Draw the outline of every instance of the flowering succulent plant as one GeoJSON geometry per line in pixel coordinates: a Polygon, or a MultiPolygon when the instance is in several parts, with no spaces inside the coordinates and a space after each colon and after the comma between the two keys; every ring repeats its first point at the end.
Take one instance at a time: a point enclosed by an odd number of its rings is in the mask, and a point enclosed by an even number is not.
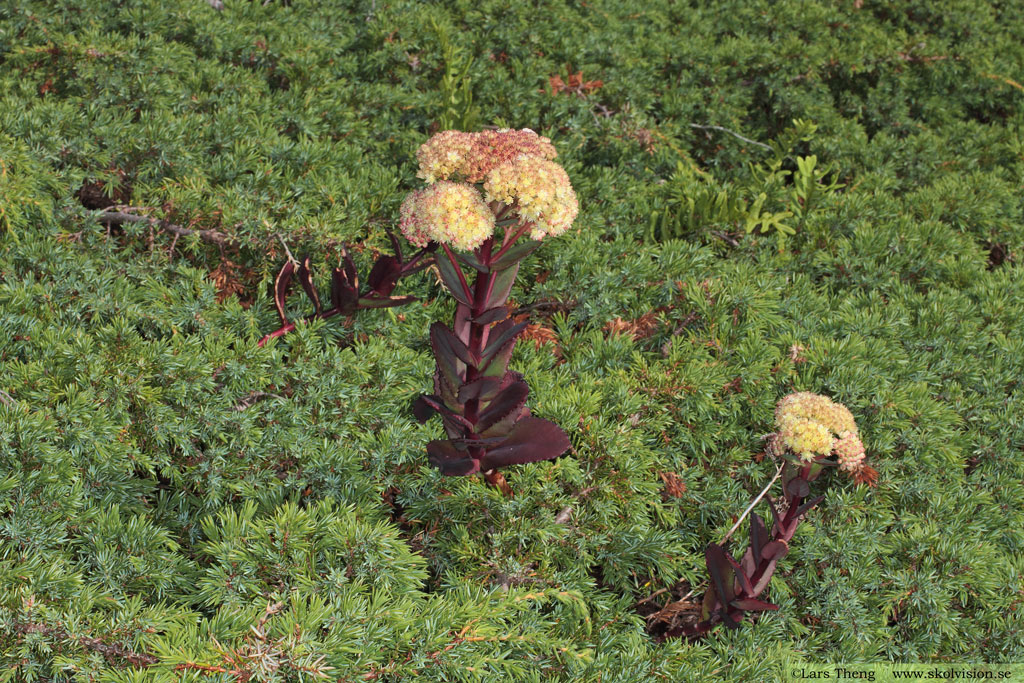
{"type": "Polygon", "coordinates": [[[413,409],[422,422],[439,413],[449,438],[428,443],[429,460],[446,475],[465,475],[483,472],[487,481],[510,493],[498,467],[555,458],[569,448],[569,440],[561,429],[549,421],[532,416],[525,404],[529,389],[521,375],[507,369],[515,341],[527,324],[511,321],[506,303],[521,261],[539,246],[541,240],[567,231],[578,213],[578,201],[565,171],[554,160],[556,153],[549,140],[528,129],[475,132],[445,131],[434,136],[418,150],[419,174],[429,185],[408,195],[401,207],[401,230],[414,245],[440,244],[436,262],[441,279],[457,302],[453,326],[434,322],[429,333],[436,360],[433,394],[419,398],[413,409]]]}
{"type": "Polygon", "coordinates": [[[710,543],[706,549],[706,564],[713,583],[704,596],[700,619],[668,632],[668,636],[700,636],[721,622],[731,628],[738,628],[745,611],[775,610],[779,607],[759,598],[767,587],[778,563],[789,551],[789,544],[801,519],[825,497],[821,495],[809,500],[810,483],[817,479],[825,466],[835,466],[849,474],[859,483],[874,484],[878,475],[865,461],[865,451],[853,416],[847,408],[826,397],[808,392],[798,392],[787,396],[778,402],[775,413],[777,432],[769,437],[768,452],[783,461],[776,476],[748,508],[748,513],[763,496],[767,500],[774,522],[770,530],[762,518],[755,513],[750,514],[750,544],[739,562],[727,550],[727,539],[739,524],[739,520],[722,543],[710,543]],[[783,500],[778,507],[767,492],[781,475],[783,485],[783,500]]]}

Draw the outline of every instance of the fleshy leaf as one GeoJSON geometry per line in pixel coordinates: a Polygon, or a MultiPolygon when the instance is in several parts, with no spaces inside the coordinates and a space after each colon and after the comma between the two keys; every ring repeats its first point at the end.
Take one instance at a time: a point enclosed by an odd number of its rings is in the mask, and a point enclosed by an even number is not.
{"type": "Polygon", "coordinates": [[[541,241],[531,240],[527,240],[513,245],[503,256],[491,262],[491,271],[498,271],[503,270],[515,265],[535,250],[541,245],[541,241]]]}
{"type": "Polygon", "coordinates": [[[414,416],[420,424],[424,423],[431,418],[434,414],[438,412],[435,407],[425,400],[423,396],[419,396],[412,404],[412,411],[414,416]]]}
{"type": "Polygon", "coordinates": [[[798,498],[804,498],[809,494],[810,490],[808,483],[805,479],[798,477],[791,480],[786,487],[787,492],[791,495],[798,498]]]}
{"type": "Polygon", "coordinates": [[[779,606],[754,598],[742,598],[733,601],[730,605],[748,611],[763,611],[778,610],[779,606]]]}
{"type": "Polygon", "coordinates": [[[358,291],[349,284],[348,278],[344,270],[340,268],[334,268],[332,272],[331,289],[331,298],[333,306],[339,310],[343,315],[349,315],[355,311],[358,304],[358,291]]]}
{"type": "Polygon", "coordinates": [[[501,389],[502,383],[500,379],[493,377],[481,377],[461,386],[458,391],[458,402],[463,404],[472,399],[489,400],[501,389]]]}
{"type": "Polygon", "coordinates": [[[473,426],[466,418],[449,408],[438,396],[432,395],[423,395],[413,404],[414,416],[417,412],[421,415],[427,414],[424,404],[431,409],[450,419],[462,428],[471,431],[473,426]]]}
{"type": "Polygon", "coordinates": [[[487,274],[486,273],[490,272],[490,268],[482,263],[472,252],[464,252],[456,254],[456,258],[458,259],[463,263],[481,273],[487,274]]]}
{"type": "Polygon", "coordinates": [[[753,587],[750,582],[749,578],[743,571],[739,563],[727,552],[725,554],[727,560],[734,570],[736,580],[745,595],[753,595],[753,587]]]}
{"type": "Polygon", "coordinates": [[[774,527],[780,530],[782,529],[782,522],[775,504],[771,496],[766,493],[765,498],[773,517],[774,523],[774,527]]]}
{"type": "Polygon", "coordinates": [[[729,604],[736,597],[733,590],[734,576],[732,567],[728,561],[723,547],[714,543],[707,545],[705,553],[707,567],[713,581],[717,595],[723,606],[729,604]]]}
{"type": "Polygon", "coordinates": [[[345,275],[347,279],[347,284],[352,288],[357,291],[359,290],[359,281],[358,274],[353,261],[346,247],[342,246],[341,249],[341,253],[345,275]]]}
{"type": "Polygon", "coordinates": [[[437,329],[446,327],[441,323],[437,322],[430,327],[430,340],[439,373],[451,388],[460,386],[463,381],[463,372],[454,353],[446,344],[437,329]]]}
{"type": "Polygon", "coordinates": [[[482,375],[493,377],[501,377],[507,374],[507,369],[516,341],[516,337],[512,337],[496,352],[488,364],[483,367],[482,375]]]}
{"type": "Polygon", "coordinates": [[[815,506],[819,503],[825,498],[825,494],[823,494],[805,503],[798,508],[795,514],[795,516],[797,519],[815,506]]]}
{"type": "Polygon", "coordinates": [[[517,464],[522,464],[556,458],[566,451],[571,446],[568,437],[557,425],[544,419],[533,417],[523,417],[516,424],[502,444],[490,450],[480,461],[481,468],[487,470],[517,464]]]}
{"type": "Polygon", "coordinates": [[[766,560],[778,560],[783,558],[788,553],[789,549],[788,545],[784,541],[775,540],[769,542],[762,548],[761,559],[766,560]]]}
{"type": "Polygon", "coordinates": [[[469,365],[475,366],[479,363],[473,356],[466,345],[446,326],[442,323],[436,322],[430,326],[430,334],[432,339],[437,338],[437,347],[444,353],[451,355],[469,365]]]}
{"type": "Polygon", "coordinates": [[[512,383],[500,391],[496,397],[491,401],[487,408],[480,413],[476,425],[476,431],[481,434],[486,433],[488,429],[504,418],[511,416],[518,417],[529,393],[529,388],[525,381],[520,380],[512,383]]]}
{"type": "Polygon", "coordinates": [[[752,513],[750,519],[750,547],[755,558],[760,558],[762,549],[769,540],[768,531],[762,518],[757,513],[752,513]]]}
{"type": "Polygon", "coordinates": [[[387,234],[392,246],[396,258],[399,263],[404,263],[401,246],[400,242],[395,234],[391,231],[387,231],[387,234]]]}
{"type": "Polygon", "coordinates": [[[482,325],[500,321],[506,319],[509,314],[508,308],[504,306],[500,306],[485,311],[481,314],[470,320],[473,322],[482,325]]]}
{"type": "Polygon", "coordinates": [[[383,297],[389,296],[394,289],[397,283],[397,279],[401,270],[401,265],[398,259],[392,256],[381,256],[374,265],[369,274],[366,282],[372,291],[383,297]]]}
{"type": "Polygon", "coordinates": [[[374,297],[363,297],[358,299],[358,304],[359,308],[367,309],[378,308],[385,308],[398,306],[407,304],[417,300],[415,296],[407,296],[387,297],[380,298],[374,297]]]}
{"type": "Polygon", "coordinates": [[[313,282],[311,260],[310,256],[305,256],[296,271],[297,278],[306,295],[310,298],[314,305],[315,314],[321,314],[321,303],[313,282]]]}
{"type": "Polygon", "coordinates": [[[472,306],[472,301],[469,294],[463,286],[461,281],[458,276],[457,265],[453,264],[446,254],[442,253],[438,253],[436,262],[440,276],[446,287],[455,298],[458,301],[468,306],[472,306]]]}
{"type": "Polygon", "coordinates": [[[491,294],[486,303],[486,308],[490,309],[499,306],[505,305],[518,272],[518,262],[513,266],[494,273],[494,282],[491,290],[491,294]]]}
{"type": "Polygon", "coordinates": [[[481,355],[480,363],[485,369],[489,364],[489,362],[507,342],[516,338],[522,331],[527,326],[526,322],[515,323],[512,319],[506,319],[491,328],[488,342],[481,355]]]}
{"type": "Polygon", "coordinates": [[[463,476],[479,471],[479,464],[465,451],[460,451],[449,440],[434,440],[427,444],[428,461],[440,470],[442,474],[452,476],[463,476]]]}
{"type": "Polygon", "coordinates": [[[284,265],[279,272],[275,280],[274,287],[274,300],[282,325],[287,325],[288,321],[285,307],[285,303],[289,287],[295,271],[295,263],[289,260],[284,265]]]}

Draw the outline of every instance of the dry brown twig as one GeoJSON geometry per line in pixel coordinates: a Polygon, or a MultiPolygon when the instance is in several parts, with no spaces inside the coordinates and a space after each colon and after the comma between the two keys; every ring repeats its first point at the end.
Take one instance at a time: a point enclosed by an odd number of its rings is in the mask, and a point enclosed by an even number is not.
{"type": "Polygon", "coordinates": [[[218,231],[209,229],[197,230],[183,227],[155,217],[129,213],[130,210],[144,207],[123,207],[115,206],[101,212],[96,218],[99,223],[106,226],[109,230],[110,226],[125,223],[143,223],[151,227],[155,227],[173,234],[177,237],[196,235],[202,240],[220,247],[237,245],[236,240],[218,231]]]}

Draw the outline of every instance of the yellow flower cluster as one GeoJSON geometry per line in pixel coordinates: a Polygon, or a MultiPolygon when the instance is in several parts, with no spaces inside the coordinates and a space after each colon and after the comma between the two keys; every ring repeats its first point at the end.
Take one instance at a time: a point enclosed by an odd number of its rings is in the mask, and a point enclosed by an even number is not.
{"type": "Polygon", "coordinates": [[[820,456],[827,456],[834,451],[842,469],[853,473],[860,468],[864,459],[864,448],[859,438],[856,424],[852,414],[846,407],[826,397],[808,392],[798,392],[784,397],[777,405],[775,414],[779,437],[785,446],[808,462],[820,456]]]}
{"type": "Polygon", "coordinates": [[[809,392],[797,392],[784,397],[777,405],[775,414],[777,423],[786,415],[807,418],[823,425],[836,434],[840,434],[847,431],[856,432],[857,428],[852,414],[844,405],[834,402],[827,397],[809,392]]]}
{"type": "Polygon", "coordinates": [[[420,147],[417,153],[419,164],[418,176],[430,184],[440,180],[461,180],[471,183],[481,183],[492,169],[522,156],[552,160],[558,155],[548,138],[540,136],[530,129],[517,130],[502,129],[473,133],[450,130],[436,134],[420,147]]]}
{"type": "Polygon", "coordinates": [[[823,425],[810,419],[795,417],[790,417],[780,423],[779,432],[783,442],[787,447],[806,461],[810,461],[819,456],[826,456],[831,453],[834,439],[829,429],[823,425]]]}
{"type": "Polygon", "coordinates": [[[484,183],[487,201],[497,201],[507,204],[517,204],[520,217],[525,221],[531,221],[534,225],[530,235],[531,239],[539,240],[546,236],[556,236],[566,231],[575,219],[579,211],[578,201],[567,174],[561,166],[549,160],[536,157],[520,157],[492,169],[484,183]]]}
{"type": "Polygon", "coordinates": [[[444,242],[459,250],[468,251],[474,250],[493,234],[495,226],[495,217],[474,187],[468,184],[440,181],[422,190],[411,192],[403,202],[400,211],[400,228],[410,242],[423,248],[430,241],[444,242]]]}

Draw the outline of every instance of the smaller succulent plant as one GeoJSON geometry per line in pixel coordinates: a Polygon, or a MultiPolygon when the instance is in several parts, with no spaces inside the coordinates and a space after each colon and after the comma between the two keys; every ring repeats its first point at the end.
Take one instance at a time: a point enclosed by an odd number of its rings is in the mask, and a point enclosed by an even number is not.
{"type": "Polygon", "coordinates": [[[865,462],[865,453],[853,415],[846,407],[826,397],[808,392],[799,392],[787,396],[778,402],[775,414],[777,432],[769,437],[768,451],[783,461],[776,476],[748,508],[748,513],[763,496],[771,512],[773,523],[770,529],[758,514],[750,513],[749,546],[738,562],[727,550],[728,533],[723,543],[709,543],[704,554],[712,583],[703,600],[700,619],[668,632],[667,636],[700,636],[721,623],[731,628],[738,628],[746,612],[777,610],[778,606],[761,599],[780,561],[789,551],[789,543],[803,517],[823,499],[824,494],[811,498],[811,485],[827,466],[835,466],[853,476],[858,483],[874,484],[878,474],[865,462]],[[782,478],[783,498],[778,505],[767,492],[778,477],[782,478]]]}
{"type": "Polygon", "coordinates": [[[289,259],[280,270],[272,286],[272,295],[282,326],[259,341],[258,346],[263,346],[271,339],[281,336],[295,329],[295,323],[289,321],[286,310],[286,302],[293,283],[296,279],[313,305],[315,311],[304,319],[309,320],[317,318],[326,319],[336,315],[350,316],[362,309],[392,307],[416,301],[414,296],[390,296],[401,278],[429,267],[433,262],[430,255],[437,245],[427,244],[408,260],[404,260],[399,241],[392,233],[388,233],[395,255],[380,255],[366,278],[366,286],[361,289],[358,273],[348,250],[342,247],[341,266],[334,268],[331,275],[330,296],[331,307],[325,308],[313,282],[312,259],[307,255],[299,262],[289,259]]]}

